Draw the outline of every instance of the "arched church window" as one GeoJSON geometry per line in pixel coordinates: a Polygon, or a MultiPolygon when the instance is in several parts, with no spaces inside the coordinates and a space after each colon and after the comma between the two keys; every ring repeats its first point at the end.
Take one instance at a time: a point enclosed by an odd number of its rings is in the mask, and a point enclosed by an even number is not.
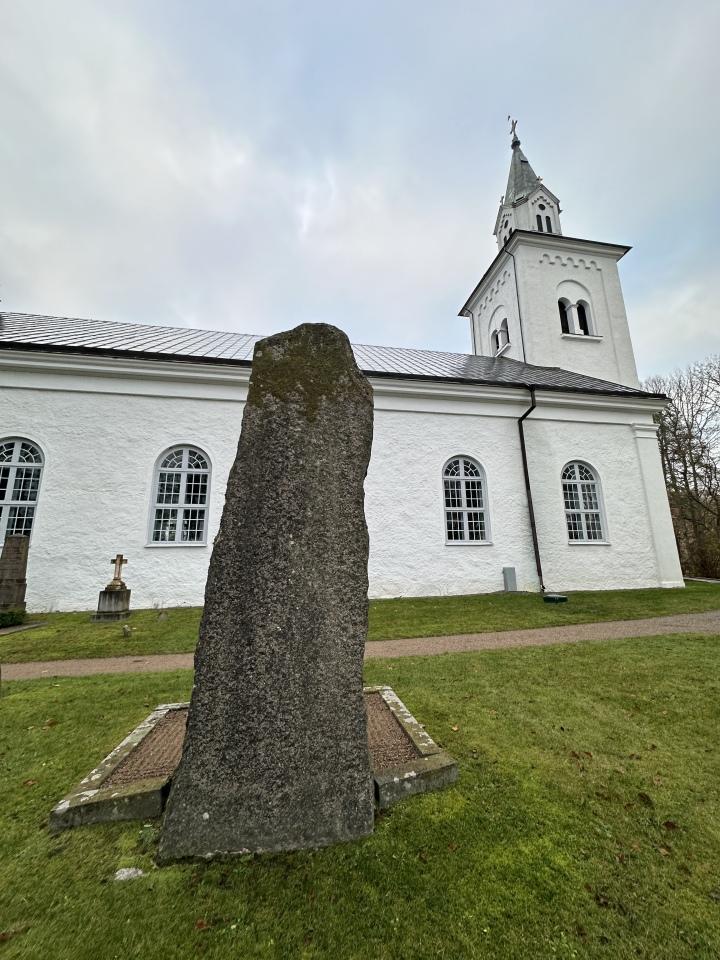
{"type": "Polygon", "coordinates": [[[545,219],[547,231],[548,233],[552,233],[552,225],[550,216],[546,216],[545,219]]]}
{"type": "Polygon", "coordinates": [[[577,305],[576,310],[577,308],[578,321],[581,332],[585,335],[590,335],[590,331],[588,317],[589,308],[581,300],[577,305]]]}
{"type": "Polygon", "coordinates": [[[486,488],[484,473],[479,464],[470,458],[458,456],[446,462],[443,473],[446,542],[477,542],[488,541],[489,535],[486,488]]]}
{"type": "Polygon", "coordinates": [[[567,303],[561,299],[558,302],[558,308],[560,317],[562,333],[570,333],[567,309],[567,303]]]}
{"type": "Polygon", "coordinates": [[[543,232],[543,226],[541,213],[536,215],[537,228],[539,232],[543,232]]]}
{"type": "Polygon", "coordinates": [[[151,543],[176,544],[203,544],[207,542],[207,513],[210,491],[210,459],[195,446],[177,446],[161,455],[155,471],[154,494],[150,539],[151,543]]]}
{"type": "Polygon", "coordinates": [[[562,472],[562,480],[565,514],[569,541],[605,541],[603,526],[602,507],[598,478],[592,468],[581,462],[573,462],[566,465],[562,472]]]}
{"type": "Polygon", "coordinates": [[[9,438],[0,440],[0,546],[7,536],[16,535],[31,536],[36,511],[43,465],[43,457],[39,448],[28,440],[21,438],[9,438]]]}

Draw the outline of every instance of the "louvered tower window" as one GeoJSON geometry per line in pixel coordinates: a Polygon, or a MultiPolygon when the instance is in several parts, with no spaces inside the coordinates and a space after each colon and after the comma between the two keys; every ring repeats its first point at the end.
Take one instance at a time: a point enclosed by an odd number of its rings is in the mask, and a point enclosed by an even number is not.
{"type": "Polygon", "coordinates": [[[567,303],[563,300],[558,300],[558,307],[561,325],[561,332],[566,334],[569,333],[569,324],[567,310],[567,303]]]}

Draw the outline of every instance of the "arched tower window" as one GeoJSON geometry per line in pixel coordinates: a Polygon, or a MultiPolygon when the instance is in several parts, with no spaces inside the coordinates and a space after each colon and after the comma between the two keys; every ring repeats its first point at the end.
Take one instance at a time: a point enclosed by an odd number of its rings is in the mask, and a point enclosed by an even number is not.
{"type": "Polygon", "coordinates": [[[445,466],[443,472],[446,542],[464,541],[468,542],[487,541],[489,537],[489,527],[487,511],[485,478],[482,469],[478,463],[466,457],[454,457],[445,466]]]}
{"type": "Polygon", "coordinates": [[[537,228],[539,232],[544,232],[543,230],[542,215],[537,213],[536,218],[537,228]]]}
{"type": "Polygon", "coordinates": [[[196,447],[178,445],[160,456],[155,473],[153,509],[150,539],[152,543],[182,544],[207,542],[207,513],[210,491],[210,462],[206,455],[196,447]]]}
{"type": "Polygon", "coordinates": [[[36,510],[43,465],[43,457],[39,448],[28,440],[20,438],[0,439],[0,546],[5,540],[6,536],[15,535],[31,536],[36,510]]]}
{"type": "Polygon", "coordinates": [[[589,321],[588,317],[589,309],[585,303],[580,300],[577,304],[577,308],[578,321],[581,332],[585,335],[590,335],[589,321]]]}
{"type": "Polygon", "coordinates": [[[550,216],[546,216],[545,219],[547,231],[548,233],[552,233],[552,225],[550,216]]]}
{"type": "Polygon", "coordinates": [[[605,541],[602,516],[602,507],[598,480],[596,474],[587,464],[580,462],[573,462],[566,465],[562,472],[563,497],[569,541],[605,541]]]}
{"type": "Polygon", "coordinates": [[[560,318],[562,333],[570,333],[567,309],[567,303],[561,299],[558,302],[558,307],[560,318]]]}
{"type": "Polygon", "coordinates": [[[499,347],[500,349],[510,343],[509,336],[508,321],[506,317],[502,322],[500,327],[499,334],[499,347]]]}

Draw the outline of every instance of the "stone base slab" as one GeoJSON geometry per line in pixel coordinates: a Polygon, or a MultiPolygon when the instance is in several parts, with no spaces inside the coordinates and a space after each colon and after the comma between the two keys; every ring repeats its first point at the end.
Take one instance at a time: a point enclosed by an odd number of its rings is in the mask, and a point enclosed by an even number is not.
{"type": "Polygon", "coordinates": [[[172,710],[188,708],[188,704],[161,704],[137,727],[85,778],[50,812],[50,829],[59,830],[96,823],[157,817],[161,814],[168,794],[171,780],[170,776],[113,787],[104,786],[118,767],[154,728],[159,720],[172,710]]]}
{"type": "Polygon", "coordinates": [[[438,789],[455,782],[458,775],[457,766],[452,756],[436,744],[389,686],[364,687],[366,693],[371,692],[380,693],[387,705],[406,734],[416,747],[420,757],[399,765],[373,771],[376,805],[379,810],[384,810],[405,797],[438,789]]]}
{"type": "MultiPolygon", "coordinates": [[[[120,765],[155,728],[159,721],[171,711],[188,709],[189,703],[161,704],[72,791],[50,813],[50,828],[57,831],[96,823],[153,818],[161,815],[168,797],[172,776],[141,780],[122,785],[105,786],[120,765]]],[[[383,810],[406,797],[442,788],[457,780],[457,766],[452,756],[435,743],[389,686],[364,687],[364,694],[379,693],[419,755],[404,763],[373,771],[376,809],[383,810]]]]}

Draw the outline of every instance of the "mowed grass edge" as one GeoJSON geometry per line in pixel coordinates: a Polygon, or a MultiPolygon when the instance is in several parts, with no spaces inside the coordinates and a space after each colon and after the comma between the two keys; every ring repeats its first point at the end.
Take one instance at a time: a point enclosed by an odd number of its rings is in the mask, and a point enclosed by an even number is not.
{"type": "MultiPolygon", "coordinates": [[[[689,581],[684,589],[662,590],[594,591],[571,593],[566,604],[545,604],[539,595],[502,593],[466,596],[371,600],[368,640],[375,641],[408,637],[423,637],[555,626],[601,621],[631,619],[720,609],[720,584],[689,581]]],[[[192,652],[195,648],[201,613],[201,608],[175,608],[167,611],[167,619],[159,620],[157,610],[137,610],[127,623],[132,636],[124,637],[122,623],[91,623],[89,612],[36,615],[33,619],[47,622],[47,626],[0,636],[0,663],[76,658],[192,652]]]]}
{"type": "Polygon", "coordinates": [[[438,793],[406,800],[379,819],[371,839],[325,850],[153,869],[158,823],[129,823],[48,834],[48,809],[158,703],[188,698],[191,672],[7,683],[0,701],[0,749],[4,770],[0,785],[0,957],[54,960],[138,956],[151,960],[194,957],[331,958],[390,960],[442,958],[649,958],[653,960],[714,959],[720,954],[720,849],[717,731],[720,727],[718,637],[683,635],[373,662],[366,664],[365,681],[390,683],[431,734],[459,760],[459,783],[438,793]],[[125,884],[112,881],[120,866],[139,866],[148,876],[125,884]]]}

